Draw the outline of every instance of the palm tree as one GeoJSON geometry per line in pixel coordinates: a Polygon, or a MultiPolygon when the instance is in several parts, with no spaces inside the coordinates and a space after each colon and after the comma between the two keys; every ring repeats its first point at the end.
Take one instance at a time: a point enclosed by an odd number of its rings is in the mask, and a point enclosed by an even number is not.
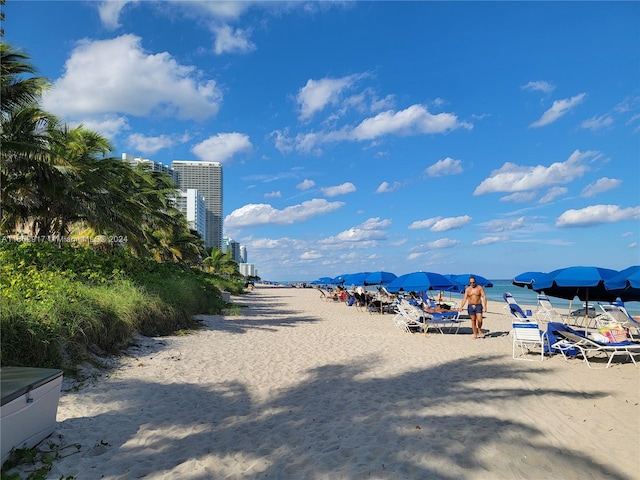
{"type": "Polygon", "coordinates": [[[34,66],[28,62],[29,58],[26,54],[15,49],[5,42],[0,42],[0,73],[1,91],[0,102],[2,113],[18,110],[24,107],[36,104],[39,102],[42,92],[49,86],[49,82],[43,77],[37,77],[23,78],[22,76],[26,74],[34,74],[37,72],[34,66]]]}
{"type": "Polygon", "coordinates": [[[14,49],[4,42],[0,42],[1,99],[0,136],[2,147],[0,158],[0,173],[2,216],[0,227],[2,231],[13,230],[17,224],[28,222],[32,209],[40,207],[41,202],[40,187],[56,175],[55,166],[59,160],[51,155],[51,143],[48,133],[51,126],[59,123],[55,117],[41,110],[38,104],[43,90],[49,85],[43,77],[23,78],[25,74],[35,74],[35,68],[27,62],[28,56],[14,49]]]}
{"type": "Polygon", "coordinates": [[[205,270],[209,272],[233,277],[238,273],[238,264],[232,258],[229,252],[224,253],[219,250],[214,248],[211,252],[210,256],[204,259],[203,263],[205,270]]]}
{"type": "Polygon", "coordinates": [[[54,235],[67,236],[70,231],[87,230],[99,234],[126,239],[127,246],[140,256],[153,256],[160,261],[199,263],[202,256],[202,243],[198,236],[190,232],[185,218],[174,206],[175,186],[167,174],[145,170],[143,166],[134,168],[116,158],[107,156],[114,150],[106,138],[81,126],[72,129],[60,123],[56,117],[41,110],[38,103],[48,83],[41,77],[22,78],[27,74],[34,74],[36,69],[28,63],[28,57],[0,41],[2,77],[2,107],[0,140],[2,144],[0,176],[2,209],[0,231],[7,232],[28,224],[32,234],[42,236],[54,235]]]}

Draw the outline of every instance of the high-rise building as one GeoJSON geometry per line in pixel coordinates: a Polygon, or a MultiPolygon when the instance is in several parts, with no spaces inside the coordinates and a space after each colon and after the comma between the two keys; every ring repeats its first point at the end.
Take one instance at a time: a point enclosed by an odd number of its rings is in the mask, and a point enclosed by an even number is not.
{"type": "Polygon", "coordinates": [[[238,263],[246,263],[246,247],[242,245],[238,242],[228,237],[223,237],[222,242],[222,246],[221,251],[226,254],[227,252],[231,258],[238,263]]]}
{"type": "Polygon", "coordinates": [[[177,172],[177,185],[182,189],[197,189],[200,195],[204,197],[206,205],[206,230],[205,247],[221,249],[222,245],[223,221],[222,215],[223,199],[223,184],[222,167],[219,162],[193,161],[172,161],[172,169],[177,172]]]}
{"type": "Polygon", "coordinates": [[[135,167],[139,165],[142,165],[152,171],[156,171],[163,172],[169,175],[172,179],[173,183],[177,185],[177,173],[170,167],[161,163],[152,160],[134,156],[123,152],[122,157],[122,161],[126,162],[132,166],[135,167]]]}
{"type": "Polygon", "coordinates": [[[176,199],[175,199],[177,208],[184,213],[189,224],[189,228],[198,232],[198,233],[206,244],[206,201],[202,195],[200,195],[197,189],[187,189],[185,190],[177,190],[176,199]]]}
{"type": "Polygon", "coordinates": [[[239,273],[245,276],[246,277],[257,277],[258,275],[258,271],[255,266],[254,264],[246,263],[241,263],[237,266],[239,266],[239,273]]]}

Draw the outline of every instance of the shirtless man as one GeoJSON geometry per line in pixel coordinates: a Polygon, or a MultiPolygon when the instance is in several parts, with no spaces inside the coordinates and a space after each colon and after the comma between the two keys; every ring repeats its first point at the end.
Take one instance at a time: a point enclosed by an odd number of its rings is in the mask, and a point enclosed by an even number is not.
{"type": "Polygon", "coordinates": [[[487,307],[487,298],[484,290],[482,286],[477,285],[475,277],[470,277],[469,280],[470,284],[466,289],[459,309],[460,313],[468,300],[468,314],[470,316],[474,339],[485,337],[482,331],[483,315],[483,311],[486,311],[487,307]]]}

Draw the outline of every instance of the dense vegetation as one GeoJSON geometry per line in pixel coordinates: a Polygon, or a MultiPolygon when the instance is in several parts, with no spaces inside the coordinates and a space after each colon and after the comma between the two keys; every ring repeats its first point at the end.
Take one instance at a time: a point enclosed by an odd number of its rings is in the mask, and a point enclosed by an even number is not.
{"type": "Polygon", "coordinates": [[[119,249],[106,253],[66,244],[5,242],[0,245],[0,305],[2,309],[1,328],[1,365],[15,365],[69,368],[92,353],[112,353],[125,346],[135,331],[147,335],[161,335],[196,327],[193,315],[201,313],[220,313],[225,305],[219,287],[237,291],[243,285],[196,269],[186,269],[173,263],[137,258],[125,249],[119,249]]]}
{"type": "Polygon", "coordinates": [[[199,234],[189,229],[185,216],[174,206],[175,187],[167,174],[133,167],[111,155],[113,148],[106,138],[81,126],[72,128],[40,108],[41,95],[48,86],[47,80],[38,76],[27,55],[0,41],[1,93],[0,141],[1,233],[0,258],[1,364],[68,368],[92,352],[102,353],[115,351],[125,345],[135,332],[161,335],[194,326],[193,314],[220,313],[225,305],[220,294],[220,288],[240,294],[244,281],[234,261],[218,250],[206,252],[199,234]]]}

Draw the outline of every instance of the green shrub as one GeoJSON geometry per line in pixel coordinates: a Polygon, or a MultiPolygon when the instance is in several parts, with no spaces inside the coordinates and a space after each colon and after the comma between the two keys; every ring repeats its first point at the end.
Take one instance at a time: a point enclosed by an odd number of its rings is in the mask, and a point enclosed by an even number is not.
{"type": "Polygon", "coordinates": [[[170,263],[159,263],[149,259],[139,259],[121,248],[105,253],[66,244],[56,245],[45,243],[16,243],[6,242],[0,244],[0,301],[2,334],[0,364],[4,365],[70,368],[75,363],[87,358],[90,353],[111,353],[123,349],[136,331],[144,335],[164,335],[195,327],[194,315],[202,313],[221,314],[226,304],[220,294],[220,287],[235,292],[242,291],[242,283],[223,279],[196,269],[192,269],[170,263]]]}

